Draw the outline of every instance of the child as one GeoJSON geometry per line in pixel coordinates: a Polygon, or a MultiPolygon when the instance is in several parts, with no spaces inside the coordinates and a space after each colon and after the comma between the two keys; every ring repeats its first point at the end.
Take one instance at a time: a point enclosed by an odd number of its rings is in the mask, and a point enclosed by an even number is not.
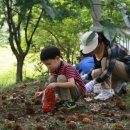
{"type": "Polygon", "coordinates": [[[46,83],[46,87],[50,87],[53,88],[56,94],[60,99],[60,104],[61,102],[63,103],[62,105],[66,107],[68,108],[66,109],[72,109],[76,107],[75,101],[80,97],[85,95],[85,89],[84,84],[79,74],[74,67],[70,64],[65,62],[61,59],[61,55],[60,51],[57,47],[51,46],[47,46],[41,51],[40,58],[43,63],[44,64],[46,65],[48,69],[51,74],[51,75],[46,83]]]}

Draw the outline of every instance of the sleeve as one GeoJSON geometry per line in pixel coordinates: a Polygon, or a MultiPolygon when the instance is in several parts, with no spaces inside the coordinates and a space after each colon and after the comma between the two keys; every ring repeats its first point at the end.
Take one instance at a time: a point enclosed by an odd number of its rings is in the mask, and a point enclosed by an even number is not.
{"type": "Polygon", "coordinates": [[[106,56],[107,63],[104,69],[103,68],[103,73],[95,80],[99,83],[100,83],[104,81],[111,75],[113,70],[115,66],[116,60],[116,56],[117,50],[115,45],[114,47],[110,48],[108,48],[107,53],[107,58],[106,56]]]}

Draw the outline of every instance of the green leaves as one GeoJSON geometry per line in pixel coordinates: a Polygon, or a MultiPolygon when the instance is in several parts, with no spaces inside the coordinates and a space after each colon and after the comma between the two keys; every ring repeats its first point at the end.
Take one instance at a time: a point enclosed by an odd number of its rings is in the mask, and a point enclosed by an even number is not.
{"type": "Polygon", "coordinates": [[[117,35],[120,35],[122,31],[121,27],[113,23],[108,20],[103,20],[105,21],[100,21],[101,26],[94,26],[91,28],[89,29],[96,32],[103,32],[104,36],[112,43],[112,41],[114,41],[117,35]]]}
{"type": "Polygon", "coordinates": [[[94,30],[89,36],[86,41],[86,45],[87,45],[92,41],[96,34],[94,30]]]}
{"type": "Polygon", "coordinates": [[[43,0],[41,4],[42,4],[42,6],[48,15],[53,19],[57,16],[56,14],[56,10],[55,12],[54,9],[50,6],[49,5],[48,1],[47,0],[43,0]]]}
{"type": "Polygon", "coordinates": [[[120,30],[120,26],[119,28],[116,24],[113,23],[109,20],[105,20],[100,22],[103,27],[103,32],[105,37],[111,42],[113,41],[120,30]]]}
{"type": "Polygon", "coordinates": [[[104,31],[103,30],[103,26],[94,26],[90,28],[91,31],[100,32],[104,31]]]}
{"type": "Polygon", "coordinates": [[[105,27],[103,32],[105,37],[111,42],[113,41],[117,33],[116,28],[115,30],[111,28],[106,27],[106,29],[105,27]]]}
{"type": "Polygon", "coordinates": [[[57,17],[57,13],[56,12],[53,8],[51,4],[50,4],[48,0],[16,0],[16,2],[15,6],[16,6],[20,7],[21,11],[21,13],[22,11],[24,16],[28,10],[29,9],[30,9],[36,5],[40,5],[39,8],[40,6],[42,7],[38,9],[40,9],[43,8],[46,13],[53,19],[56,17],[57,17]]]}
{"type": "Polygon", "coordinates": [[[89,9],[91,9],[92,3],[90,0],[72,0],[72,1],[77,3],[81,5],[81,6],[85,6],[89,9]]]}

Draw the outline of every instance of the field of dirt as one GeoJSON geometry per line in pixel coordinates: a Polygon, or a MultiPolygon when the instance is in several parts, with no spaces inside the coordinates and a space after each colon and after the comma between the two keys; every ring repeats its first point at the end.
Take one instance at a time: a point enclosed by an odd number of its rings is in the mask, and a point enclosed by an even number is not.
{"type": "Polygon", "coordinates": [[[77,103],[78,107],[76,109],[72,110],[68,110],[63,108],[58,111],[56,111],[53,113],[43,113],[42,110],[42,105],[40,101],[39,100],[35,100],[34,95],[37,90],[37,86],[32,84],[29,85],[25,84],[20,84],[22,85],[17,85],[13,87],[4,89],[0,89],[0,130],[67,130],[71,129],[78,130],[130,130],[130,108],[127,104],[129,100],[129,104],[130,102],[130,96],[129,94],[121,97],[116,95],[111,99],[107,101],[96,101],[92,98],[96,95],[92,93],[91,93],[84,99],[80,99],[77,103]]]}

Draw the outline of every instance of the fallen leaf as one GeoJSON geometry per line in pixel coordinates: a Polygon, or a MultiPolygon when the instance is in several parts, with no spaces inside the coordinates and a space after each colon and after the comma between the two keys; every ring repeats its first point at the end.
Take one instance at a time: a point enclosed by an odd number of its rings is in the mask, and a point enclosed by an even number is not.
{"type": "Polygon", "coordinates": [[[114,126],[114,130],[125,130],[124,126],[121,124],[117,124],[114,126]]]}
{"type": "Polygon", "coordinates": [[[13,130],[23,130],[21,126],[17,124],[13,126],[13,130]]]}
{"type": "Polygon", "coordinates": [[[128,120],[126,119],[130,120],[130,114],[126,113],[127,114],[122,114],[121,116],[121,120],[128,120]]]}
{"type": "Polygon", "coordinates": [[[47,128],[45,126],[41,125],[37,125],[35,129],[36,130],[45,130],[47,128]]]}
{"type": "Polygon", "coordinates": [[[73,121],[69,121],[71,122],[67,123],[67,128],[70,129],[77,129],[77,126],[75,122],[73,121]]]}
{"type": "Polygon", "coordinates": [[[91,111],[93,114],[98,114],[96,113],[100,112],[100,108],[92,108],[91,111]]]}
{"type": "Polygon", "coordinates": [[[83,99],[87,102],[91,102],[93,99],[89,97],[83,99]]]}
{"type": "Polygon", "coordinates": [[[78,121],[78,117],[75,115],[71,115],[67,117],[66,122],[74,121],[78,121]]]}
{"type": "Polygon", "coordinates": [[[65,116],[63,115],[59,115],[55,118],[61,121],[65,120],[65,116]]]}
{"type": "Polygon", "coordinates": [[[83,117],[82,123],[87,124],[91,123],[92,122],[89,118],[85,117],[84,119],[83,117]]]}

